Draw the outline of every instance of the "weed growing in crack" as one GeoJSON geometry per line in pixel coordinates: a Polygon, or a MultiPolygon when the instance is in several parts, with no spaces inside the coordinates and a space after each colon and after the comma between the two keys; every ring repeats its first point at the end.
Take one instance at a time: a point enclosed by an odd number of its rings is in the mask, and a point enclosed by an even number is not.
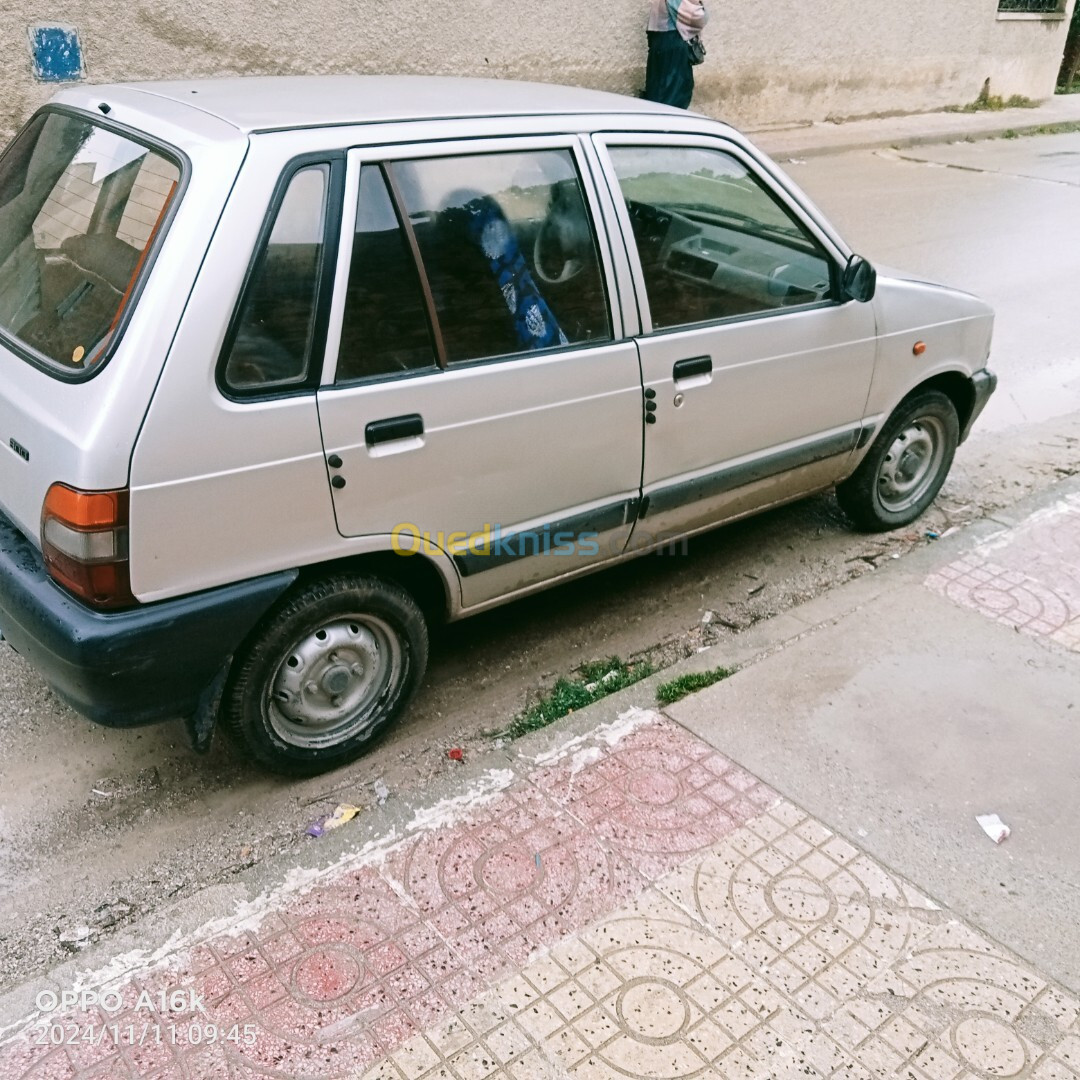
{"type": "Polygon", "coordinates": [[[980,95],[976,100],[961,106],[947,106],[944,111],[959,113],[972,113],[986,111],[1000,111],[1013,108],[1037,108],[1040,103],[1022,95],[1013,95],[1006,99],[1000,96],[980,95]]]}
{"type": "Polygon", "coordinates": [[[504,729],[490,733],[494,737],[515,739],[548,726],[557,720],[639,681],[654,673],[653,665],[646,661],[628,663],[615,656],[605,660],[588,663],[581,667],[575,679],[560,678],[551,690],[517,716],[504,729]]]}
{"type": "Polygon", "coordinates": [[[663,705],[670,705],[693,693],[706,688],[733,675],[736,669],[732,668],[718,667],[705,672],[684,674],[657,687],[657,700],[663,705]]]}

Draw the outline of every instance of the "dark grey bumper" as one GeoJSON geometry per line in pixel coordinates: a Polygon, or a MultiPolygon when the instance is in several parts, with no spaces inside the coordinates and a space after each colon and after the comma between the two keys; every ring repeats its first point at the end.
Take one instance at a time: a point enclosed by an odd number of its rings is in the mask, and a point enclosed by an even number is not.
{"type": "Polygon", "coordinates": [[[7,518],[0,514],[0,631],[66,702],[90,719],[107,726],[127,727],[194,714],[204,693],[257,622],[295,579],[298,571],[293,570],[119,612],[98,612],[88,609],[56,585],[45,572],[39,552],[7,518]]]}
{"type": "Polygon", "coordinates": [[[974,425],[997,386],[999,377],[987,368],[973,374],[971,378],[974,395],[973,405],[969,416],[960,434],[960,442],[965,441],[974,425]]]}

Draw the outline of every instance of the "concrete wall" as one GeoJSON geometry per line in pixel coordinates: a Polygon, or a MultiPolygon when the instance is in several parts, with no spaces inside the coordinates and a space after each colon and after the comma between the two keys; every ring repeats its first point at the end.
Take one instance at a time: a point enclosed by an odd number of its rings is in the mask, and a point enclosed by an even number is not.
{"type": "MultiPolygon", "coordinates": [[[[476,74],[567,82],[632,93],[643,84],[645,0],[523,0],[517,4],[485,0],[203,0],[4,0],[0,13],[0,132],[13,130],[54,88],[32,79],[27,27],[37,23],[73,25],[79,32],[88,80],[99,81],[254,73],[393,72],[476,74]]],[[[974,100],[989,77],[994,95],[1050,96],[1064,48],[1067,20],[999,19],[994,0],[713,0],[708,61],[699,69],[697,108],[747,127],[880,113],[921,111],[974,100]]]]}

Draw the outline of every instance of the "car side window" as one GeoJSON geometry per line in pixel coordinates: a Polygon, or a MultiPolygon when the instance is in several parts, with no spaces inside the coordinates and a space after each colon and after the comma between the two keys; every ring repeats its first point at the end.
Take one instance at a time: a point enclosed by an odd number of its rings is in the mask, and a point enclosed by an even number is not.
{"type": "Polygon", "coordinates": [[[336,381],[340,383],[406,371],[433,368],[437,365],[421,285],[406,234],[398,218],[381,166],[365,165],[361,171],[356,226],[344,311],[336,381]]]}
{"type": "Polygon", "coordinates": [[[416,238],[449,363],[453,363],[611,340],[612,330],[595,233],[573,157],[567,150],[541,150],[416,160],[388,165],[416,238]]]}
{"type": "Polygon", "coordinates": [[[640,259],[654,330],[774,311],[828,300],[832,294],[832,264],[815,240],[736,158],[720,151],[693,147],[611,147],[610,154],[626,205],[640,259]]]}
{"type": "Polygon", "coordinates": [[[262,250],[258,253],[243,301],[224,371],[224,381],[229,388],[242,392],[287,388],[304,382],[308,374],[315,328],[318,287],[323,258],[329,165],[319,164],[295,171],[279,204],[272,229],[262,250]]]}

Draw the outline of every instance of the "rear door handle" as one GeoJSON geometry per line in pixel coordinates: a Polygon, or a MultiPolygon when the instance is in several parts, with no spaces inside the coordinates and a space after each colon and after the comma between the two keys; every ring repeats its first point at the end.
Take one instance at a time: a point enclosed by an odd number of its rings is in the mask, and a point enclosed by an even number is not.
{"type": "Polygon", "coordinates": [[[675,363],[673,370],[673,377],[676,381],[711,374],[713,365],[711,356],[700,356],[693,358],[684,359],[675,363]]]}
{"type": "Polygon", "coordinates": [[[397,440],[422,436],[424,432],[424,424],[421,414],[410,414],[371,422],[366,425],[365,432],[365,439],[367,446],[371,447],[381,443],[397,440]]]}

